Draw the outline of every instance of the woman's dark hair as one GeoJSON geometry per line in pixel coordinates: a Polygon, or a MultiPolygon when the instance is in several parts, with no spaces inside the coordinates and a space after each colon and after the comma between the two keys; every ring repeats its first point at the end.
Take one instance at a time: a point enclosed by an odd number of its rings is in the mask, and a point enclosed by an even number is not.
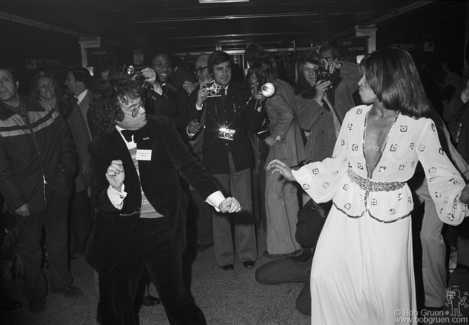
{"type": "Polygon", "coordinates": [[[253,63],[254,59],[265,53],[265,52],[261,45],[255,43],[251,43],[253,44],[250,44],[246,47],[244,55],[246,60],[249,63],[250,67],[253,63]]]}
{"type": "Polygon", "coordinates": [[[274,79],[278,78],[277,64],[274,58],[268,53],[265,53],[255,58],[253,64],[252,69],[256,76],[259,81],[259,84],[262,85],[274,79]]]}
{"type": "Polygon", "coordinates": [[[221,64],[225,62],[230,62],[231,64],[231,56],[225,52],[221,51],[215,51],[209,56],[207,64],[209,73],[213,76],[214,70],[214,66],[217,65],[221,64]]]}
{"type": "Polygon", "coordinates": [[[394,49],[388,48],[375,51],[368,55],[361,61],[360,66],[368,84],[376,95],[379,101],[383,103],[384,107],[391,110],[399,111],[404,115],[416,118],[425,117],[429,116],[431,108],[429,104],[421,81],[417,69],[411,56],[407,51],[400,49],[394,49]]]}
{"type": "Polygon", "coordinates": [[[116,121],[122,121],[125,116],[121,108],[121,102],[126,102],[129,98],[134,99],[142,97],[142,90],[140,84],[130,79],[128,75],[119,72],[109,78],[98,83],[94,91],[91,95],[91,99],[90,108],[93,120],[98,125],[100,129],[106,133],[110,133],[115,129],[116,121]]]}
{"type": "Polygon", "coordinates": [[[58,86],[57,82],[53,74],[48,73],[40,72],[33,77],[31,81],[30,95],[34,98],[40,100],[39,88],[38,84],[40,78],[50,78],[53,84],[55,92],[55,96],[59,110],[60,114],[66,118],[71,115],[72,110],[77,104],[76,100],[73,95],[67,90],[63,90],[62,87],[58,86]]]}

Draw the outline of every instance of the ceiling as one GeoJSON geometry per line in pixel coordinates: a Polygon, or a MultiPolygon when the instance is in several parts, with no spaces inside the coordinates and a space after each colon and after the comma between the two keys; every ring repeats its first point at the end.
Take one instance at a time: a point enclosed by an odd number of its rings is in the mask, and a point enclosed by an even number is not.
{"type": "Polygon", "coordinates": [[[265,48],[305,47],[342,36],[354,36],[354,26],[365,26],[371,23],[379,24],[425,8],[428,4],[443,3],[443,1],[375,0],[255,0],[249,3],[200,4],[195,0],[2,0],[0,11],[0,38],[8,41],[22,39],[26,45],[37,43],[38,35],[52,42],[61,38],[75,42],[81,37],[100,37],[103,47],[107,44],[132,49],[145,49],[164,46],[175,52],[182,53],[212,51],[218,46],[225,50],[244,49],[248,43],[259,43],[265,48]]]}

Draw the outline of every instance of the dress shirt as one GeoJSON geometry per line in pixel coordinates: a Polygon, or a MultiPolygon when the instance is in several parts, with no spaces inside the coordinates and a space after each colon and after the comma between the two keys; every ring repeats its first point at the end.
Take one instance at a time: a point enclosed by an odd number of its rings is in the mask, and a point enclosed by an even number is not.
{"type": "Polygon", "coordinates": [[[77,96],[76,95],[77,101],[78,106],[87,94],[88,93],[88,89],[85,90],[77,96]]]}

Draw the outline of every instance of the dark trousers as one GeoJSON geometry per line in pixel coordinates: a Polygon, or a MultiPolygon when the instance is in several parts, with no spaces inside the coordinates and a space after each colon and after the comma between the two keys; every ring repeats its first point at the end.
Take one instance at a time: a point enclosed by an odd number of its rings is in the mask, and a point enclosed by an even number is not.
{"type": "Polygon", "coordinates": [[[73,255],[77,252],[84,256],[84,245],[83,241],[85,237],[90,226],[91,220],[89,200],[86,188],[85,190],[79,192],[75,192],[70,199],[69,223],[70,235],[70,255],[73,255]]]}
{"type": "Polygon", "coordinates": [[[198,244],[204,245],[208,245],[213,244],[213,232],[212,215],[211,206],[204,201],[199,195],[196,191],[192,189],[188,191],[191,199],[194,204],[196,208],[195,211],[188,211],[189,214],[195,212],[195,216],[194,216],[197,220],[197,238],[198,244]]]}
{"type": "Polygon", "coordinates": [[[155,285],[160,299],[165,309],[170,324],[184,325],[193,324],[207,324],[202,311],[197,306],[183,285],[182,276],[182,266],[181,255],[172,245],[170,241],[169,225],[167,218],[158,218],[154,219],[140,219],[128,248],[118,265],[108,274],[99,274],[100,301],[98,307],[98,311],[103,325],[139,325],[138,314],[138,307],[135,302],[142,297],[137,295],[141,278],[147,270],[151,280],[155,285]]]}
{"type": "Polygon", "coordinates": [[[303,314],[310,315],[311,313],[310,277],[312,262],[312,258],[310,258],[305,261],[299,261],[288,258],[281,258],[283,259],[278,259],[260,266],[256,271],[255,278],[260,283],[269,285],[283,283],[305,283],[305,285],[298,295],[296,302],[296,308],[303,314]]]}
{"type": "Polygon", "coordinates": [[[45,240],[48,256],[50,280],[50,286],[54,288],[59,288],[71,284],[72,280],[68,264],[67,239],[67,221],[68,199],[51,188],[50,186],[46,185],[46,199],[48,210],[44,212],[33,214],[28,217],[17,216],[16,219],[19,232],[19,237],[21,244],[21,249],[20,253],[23,263],[25,275],[24,292],[25,296],[29,299],[38,297],[43,298],[47,295],[47,283],[41,267],[42,257],[41,237],[43,226],[45,229],[46,238],[45,240]]]}

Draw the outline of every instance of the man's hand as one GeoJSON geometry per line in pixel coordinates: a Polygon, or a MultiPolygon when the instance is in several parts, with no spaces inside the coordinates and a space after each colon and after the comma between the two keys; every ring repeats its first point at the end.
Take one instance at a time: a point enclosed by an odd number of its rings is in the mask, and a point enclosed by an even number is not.
{"type": "Polygon", "coordinates": [[[274,137],[270,136],[265,139],[265,143],[270,147],[274,145],[277,141],[274,137]]]}
{"type": "Polygon", "coordinates": [[[82,175],[85,175],[90,173],[90,166],[89,162],[83,162],[82,165],[82,175]]]}
{"type": "Polygon", "coordinates": [[[156,83],[157,75],[155,71],[151,68],[148,67],[141,70],[141,74],[145,77],[145,81],[153,85],[156,83]]]}
{"type": "Polygon", "coordinates": [[[222,213],[226,213],[226,212],[230,213],[239,212],[241,209],[242,208],[238,201],[233,197],[228,197],[220,203],[219,209],[222,213]]]}
{"type": "Polygon", "coordinates": [[[26,203],[19,208],[15,210],[15,213],[19,215],[20,216],[25,217],[30,216],[29,208],[29,204],[27,203],[26,203]]]}
{"type": "Polygon", "coordinates": [[[331,84],[331,82],[330,81],[326,81],[322,80],[317,82],[313,85],[316,91],[315,99],[320,103],[321,103],[325,93],[331,84]]]}
{"type": "Polygon", "coordinates": [[[193,134],[195,134],[199,133],[204,126],[199,123],[197,119],[190,121],[188,127],[188,131],[193,134]]]}
{"type": "Polygon", "coordinates": [[[116,190],[116,191],[121,192],[121,188],[123,183],[125,179],[125,174],[122,161],[120,160],[113,160],[107,170],[106,174],[106,178],[111,186],[116,190]]]}
{"type": "Polygon", "coordinates": [[[190,95],[195,88],[197,87],[198,83],[193,83],[189,81],[184,81],[183,85],[182,86],[185,91],[190,95]]]}
{"type": "Polygon", "coordinates": [[[197,100],[196,105],[200,107],[207,98],[208,94],[207,90],[204,88],[200,88],[198,92],[198,96],[197,100]]]}
{"type": "Polygon", "coordinates": [[[290,168],[283,162],[279,160],[275,159],[269,163],[266,169],[268,170],[273,169],[272,173],[274,172],[278,172],[282,174],[287,180],[291,181],[295,181],[295,179],[292,173],[290,168]]]}

